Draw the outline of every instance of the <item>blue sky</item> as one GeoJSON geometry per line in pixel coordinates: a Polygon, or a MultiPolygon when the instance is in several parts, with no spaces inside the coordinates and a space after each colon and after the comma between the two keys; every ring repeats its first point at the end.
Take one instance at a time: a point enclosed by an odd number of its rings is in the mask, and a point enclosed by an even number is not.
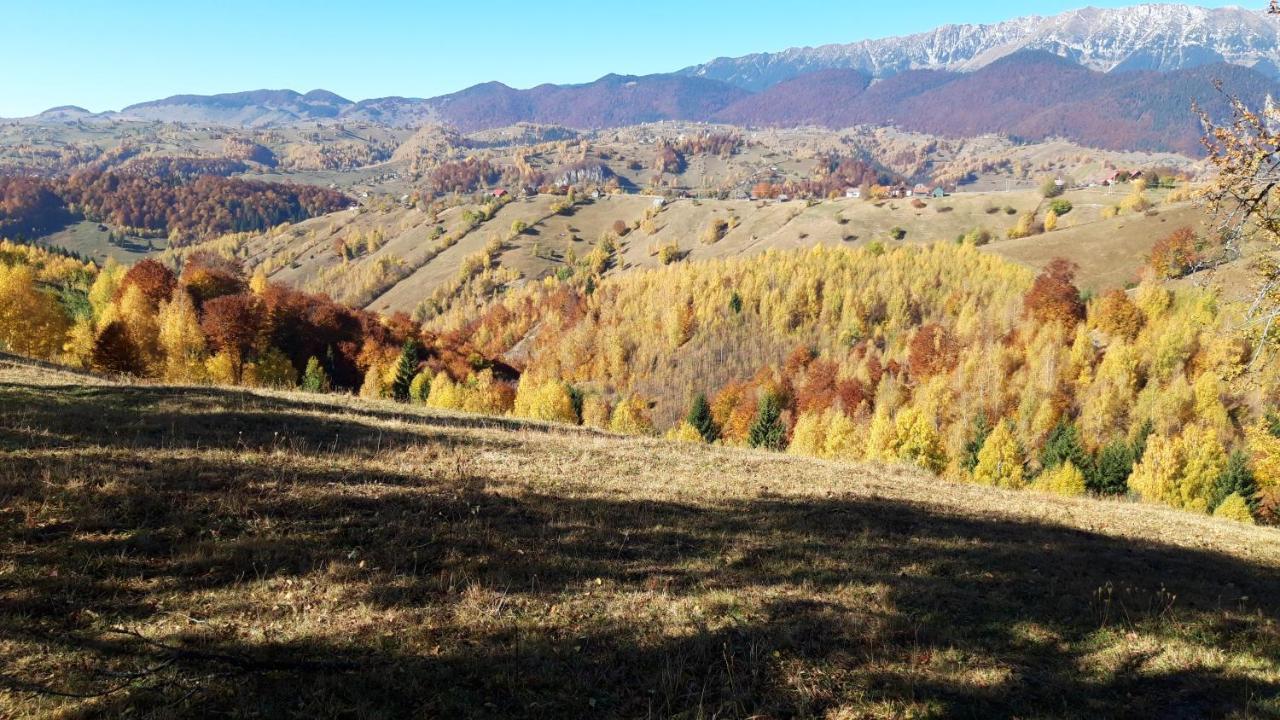
{"type": "MultiPolygon", "coordinates": [[[[506,0],[437,3],[382,0],[340,3],[293,0],[225,0],[215,3],[142,0],[0,0],[0,14],[7,26],[0,49],[0,118],[30,115],[55,105],[76,104],[98,112],[178,93],[213,93],[262,88],[327,89],[352,99],[397,95],[424,97],[450,92],[490,79],[525,88],[543,82],[586,82],[609,72],[641,74],[673,70],[717,57],[918,32],[946,23],[990,22],[1028,14],[1051,14],[1085,5],[1118,6],[1130,3],[1095,0],[975,3],[933,0],[881,3],[817,0],[776,3],[710,0],[653,0],[620,4],[566,0],[510,2],[506,0]]],[[[1199,2],[1211,7],[1236,3],[1199,2]]]]}

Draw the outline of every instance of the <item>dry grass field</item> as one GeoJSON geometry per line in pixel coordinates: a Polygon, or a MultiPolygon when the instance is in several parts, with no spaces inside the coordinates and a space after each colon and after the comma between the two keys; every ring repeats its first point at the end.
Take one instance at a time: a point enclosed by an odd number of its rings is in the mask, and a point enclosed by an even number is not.
{"type": "Polygon", "coordinates": [[[56,232],[41,238],[40,242],[44,245],[66,249],[80,254],[84,257],[104,265],[109,258],[121,263],[132,264],[146,258],[156,252],[164,249],[167,244],[162,238],[152,240],[150,250],[145,239],[129,238],[125,244],[118,245],[108,242],[109,231],[99,229],[104,226],[88,221],[82,221],[71,224],[56,232]]]}
{"type": "Polygon", "coordinates": [[[588,431],[310,395],[111,383],[13,361],[0,361],[0,717],[605,717],[821,717],[1280,717],[1280,534],[1152,506],[1043,496],[946,483],[905,468],[839,465],[759,453],[609,436],[588,431]]]}

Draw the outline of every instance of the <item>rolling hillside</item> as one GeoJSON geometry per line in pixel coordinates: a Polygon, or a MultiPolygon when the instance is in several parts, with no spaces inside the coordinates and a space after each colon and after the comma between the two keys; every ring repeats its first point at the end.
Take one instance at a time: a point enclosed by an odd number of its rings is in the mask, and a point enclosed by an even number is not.
{"type": "Polygon", "coordinates": [[[507,238],[496,258],[498,266],[516,271],[524,281],[540,279],[589,254],[619,220],[629,231],[621,240],[617,272],[659,265],[659,249],[673,245],[686,261],[754,255],[771,249],[789,249],[819,244],[859,246],[876,241],[892,244],[891,231],[905,231],[902,243],[923,244],[952,241],[976,228],[988,229],[995,239],[985,249],[1037,269],[1056,257],[1065,257],[1081,265],[1080,287],[1101,291],[1134,282],[1153,244],[1179,226],[1202,228],[1203,217],[1192,203],[1158,206],[1153,214],[1127,214],[1104,219],[1103,208],[1121,201],[1124,190],[1094,189],[1068,193],[1076,208],[1062,219],[1056,232],[1015,240],[1003,239],[1022,214],[1036,209],[1043,215],[1042,200],[1037,192],[962,193],[914,207],[907,199],[877,203],[842,199],[809,205],[803,202],[680,200],[655,208],[653,197],[621,195],[582,200],[569,215],[551,212],[556,196],[524,198],[503,206],[492,218],[472,227],[462,221],[480,206],[461,206],[441,212],[434,224],[426,213],[408,208],[361,212],[343,211],[259,236],[230,238],[207,246],[238,254],[253,268],[261,266],[270,278],[381,313],[414,312],[422,301],[457,277],[465,260],[495,238],[507,238]],[[382,237],[379,249],[343,261],[333,242],[367,238],[376,232],[382,237]],[[702,236],[716,218],[728,225],[720,241],[707,245],[702,236]],[[519,221],[529,228],[510,238],[512,226],[519,221]],[[442,249],[442,240],[456,239],[456,243],[442,249]]]}
{"type": "Polygon", "coordinates": [[[477,717],[795,716],[860,717],[995,715],[1090,717],[1098,712],[1173,717],[1268,716],[1280,710],[1280,639],[1275,622],[1280,564],[1275,532],[1144,505],[1053,497],[945,483],[904,468],[842,465],[487,418],[406,410],[404,406],[291,394],[116,384],[3,359],[0,372],[0,490],[6,499],[0,574],[0,645],[7,660],[0,684],[0,712],[13,719],[132,711],[172,717],[298,712],[313,717],[400,715],[407,707],[429,714],[477,717]]]}

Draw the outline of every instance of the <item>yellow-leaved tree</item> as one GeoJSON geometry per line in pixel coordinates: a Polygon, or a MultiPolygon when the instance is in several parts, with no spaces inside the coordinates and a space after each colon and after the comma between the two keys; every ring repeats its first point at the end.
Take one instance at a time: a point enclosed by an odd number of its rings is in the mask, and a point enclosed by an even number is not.
{"type": "Polygon", "coordinates": [[[876,411],[871,421],[865,448],[865,458],[872,461],[891,462],[897,460],[897,434],[893,421],[887,410],[880,406],[876,411]]]}
{"type": "Polygon", "coordinates": [[[1033,481],[1031,487],[1042,491],[1071,496],[1080,496],[1085,494],[1087,489],[1085,475],[1072,462],[1068,461],[1043,473],[1033,481]]]}
{"type": "Polygon", "coordinates": [[[149,376],[159,376],[163,370],[164,362],[159,337],[159,326],[155,310],[151,302],[137,284],[128,284],[120,298],[116,301],[114,317],[125,325],[143,364],[143,373],[149,376]]]}
{"type": "Polygon", "coordinates": [[[599,394],[590,394],[583,400],[582,418],[583,424],[587,426],[602,429],[607,429],[612,413],[612,409],[606,398],[599,394]]]}
{"type": "Polygon", "coordinates": [[[34,270],[26,265],[7,266],[0,263],[0,348],[22,355],[44,359],[54,358],[61,350],[72,323],[54,296],[37,288],[34,270]]]}
{"type": "Polygon", "coordinates": [[[454,410],[462,410],[462,400],[459,386],[444,372],[440,372],[434,376],[431,382],[426,404],[430,407],[441,409],[454,410]]]}
{"type": "Polygon", "coordinates": [[[96,333],[93,319],[91,314],[83,314],[76,317],[72,326],[68,331],[62,349],[61,361],[69,366],[77,368],[89,368],[96,339],[96,333]]]}
{"type": "Polygon", "coordinates": [[[946,454],[934,420],[926,414],[914,408],[907,408],[900,412],[895,420],[895,428],[897,440],[897,455],[899,459],[910,462],[930,472],[939,473],[946,467],[946,454]]]}
{"type": "Polygon", "coordinates": [[[1251,457],[1253,473],[1260,489],[1280,488],[1280,439],[1270,432],[1266,425],[1260,422],[1252,425],[1246,429],[1246,445],[1251,457]]]}
{"type": "Polygon", "coordinates": [[[209,382],[218,385],[231,385],[238,384],[243,376],[244,369],[243,364],[235,355],[233,351],[223,350],[208,358],[205,364],[205,374],[209,382]]]}
{"type": "Polygon", "coordinates": [[[705,442],[704,438],[698,430],[692,424],[687,421],[682,421],[666,433],[665,439],[678,442],[695,443],[701,444],[705,442]]]}
{"type": "Polygon", "coordinates": [[[388,389],[385,379],[386,367],[373,364],[367,370],[359,392],[360,397],[371,399],[378,399],[387,397],[388,389]]]}
{"type": "Polygon", "coordinates": [[[268,347],[264,352],[260,353],[255,361],[245,368],[245,383],[252,386],[274,388],[290,389],[297,386],[298,372],[288,357],[280,350],[274,347],[268,347]]]}
{"type": "Polygon", "coordinates": [[[128,268],[118,263],[114,259],[110,259],[107,263],[98,273],[88,292],[88,299],[99,327],[103,327],[107,324],[102,321],[103,314],[115,298],[128,268]]]}
{"type": "Polygon", "coordinates": [[[164,359],[164,379],[179,383],[198,383],[208,381],[207,365],[208,353],[205,336],[201,329],[193,300],[185,288],[179,287],[174,292],[171,301],[161,304],[158,316],[159,331],[158,336],[164,359]]]}
{"type": "Polygon", "coordinates": [[[792,439],[787,451],[791,454],[819,457],[824,456],[827,427],[825,413],[807,412],[801,414],[797,419],[792,434],[792,439]]]}
{"type": "Polygon", "coordinates": [[[609,425],[609,430],[616,433],[634,435],[643,435],[652,433],[653,426],[648,414],[648,404],[638,396],[632,395],[620,401],[614,409],[609,425]]]}
{"type": "Polygon", "coordinates": [[[256,295],[262,295],[268,287],[269,282],[267,276],[262,267],[258,267],[253,274],[250,280],[249,285],[250,291],[256,295]]]}
{"type": "Polygon", "coordinates": [[[1255,520],[1247,502],[1240,494],[1233,493],[1223,500],[1213,512],[1214,517],[1224,518],[1251,525],[1255,524],[1255,520]]]}
{"type": "Polygon", "coordinates": [[[832,410],[830,419],[826,429],[822,456],[833,459],[853,460],[861,457],[864,439],[862,430],[856,422],[843,412],[832,410]]]}
{"type": "Polygon", "coordinates": [[[1214,484],[1227,465],[1227,457],[1213,430],[1194,424],[1186,427],[1180,435],[1171,438],[1161,435],[1154,435],[1148,440],[1146,450],[1129,480],[1129,486],[1145,500],[1165,503],[1177,507],[1199,512],[1207,512],[1209,500],[1214,484]]]}
{"type": "Polygon", "coordinates": [[[511,409],[513,397],[510,386],[496,379],[491,370],[486,369],[467,378],[460,386],[462,410],[473,413],[495,415],[507,413],[511,409]]]}
{"type": "Polygon", "coordinates": [[[544,421],[577,424],[578,416],[572,396],[564,383],[556,380],[539,382],[527,374],[521,377],[516,392],[512,414],[518,417],[544,421]]]}
{"type": "Polygon", "coordinates": [[[1023,450],[1016,438],[1008,420],[1001,420],[987,438],[978,454],[978,462],[973,471],[973,480],[980,484],[1011,488],[1022,488],[1025,484],[1025,458],[1023,450]]]}

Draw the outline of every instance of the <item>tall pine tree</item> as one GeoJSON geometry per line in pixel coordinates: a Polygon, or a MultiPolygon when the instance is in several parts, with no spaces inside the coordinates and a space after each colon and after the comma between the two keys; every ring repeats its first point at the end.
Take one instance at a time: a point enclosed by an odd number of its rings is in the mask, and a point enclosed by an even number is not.
{"type": "Polygon", "coordinates": [[[1080,441],[1080,435],[1077,426],[1064,420],[1055,427],[1050,434],[1041,453],[1041,465],[1044,470],[1050,470],[1069,462],[1078,469],[1087,471],[1091,464],[1089,456],[1084,449],[1080,441]]]}
{"type": "Polygon", "coordinates": [[[1086,476],[1087,486],[1090,491],[1102,495],[1122,495],[1128,490],[1128,480],[1133,470],[1135,459],[1133,448],[1123,440],[1117,440],[1102,448],[1086,476]]]}
{"type": "Polygon", "coordinates": [[[719,437],[719,430],[713,418],[710,406],[704,393],[699,393],[694,400],[687,417],[688,423],[696,429],[705,442],[712,443],[719,437]]]}
{"type": "Polygon", "coordinates": [[[398,402],[408,402],[410,398],[410,388],[418,369],[417,348],[416,342],[411,338],[406,340],[402,348],[397,364],[395,378],[392,384],[392,397],[398,402]]]}
{"type": "Polygon", "coordinates": [[[963,458],[963,466],[968,472],[972,473],[978,464],[981,450],[991,432],[992,428],[985,411],[980,411],[973,421],[973,428],[970,440],[966,443],[963,458]]]}
{"type": "Polygon", "coordinates": [[[1256,512],[1259,503],[1257,496],[1259,488],[1253,473],[1249,466],[1248,455],[1238,450],[1230,455],[1226,467],[1216,480],[1209,499],[1209,511],[1214,511],[1225,499],[1234,494],[1242,498],[1250,512],[1256,512]]]}
{"type": "Polygon", "coordinates": [[[780,450],[784,448],[786,443],[786,429],[782,423],[781,416],[782,407],[780,398],[775,393],[767,393],[759,399],[756,415],[750,427],[748,435],[748,442],[751,447],[775,450],[780,450]]]}

